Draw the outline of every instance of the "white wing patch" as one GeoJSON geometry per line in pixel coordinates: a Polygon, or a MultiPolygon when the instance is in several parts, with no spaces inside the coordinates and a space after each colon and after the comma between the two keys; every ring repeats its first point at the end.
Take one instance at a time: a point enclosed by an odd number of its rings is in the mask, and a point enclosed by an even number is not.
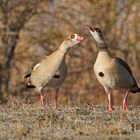
{"type": "Polygon", "coordinates": [[[39,62],[38,65],[37,63],[33,69],[34,71],[40,64],[39,62]]]}

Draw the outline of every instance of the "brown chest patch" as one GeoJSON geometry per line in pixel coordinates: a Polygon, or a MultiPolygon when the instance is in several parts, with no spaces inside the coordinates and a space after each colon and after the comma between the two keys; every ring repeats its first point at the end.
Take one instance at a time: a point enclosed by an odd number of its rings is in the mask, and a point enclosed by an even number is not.
{"type": "Polygon", "coordinates": [[[99,72],[99,76],[102,77],[104,77],[104,73],[103,72],[99,72]]]}

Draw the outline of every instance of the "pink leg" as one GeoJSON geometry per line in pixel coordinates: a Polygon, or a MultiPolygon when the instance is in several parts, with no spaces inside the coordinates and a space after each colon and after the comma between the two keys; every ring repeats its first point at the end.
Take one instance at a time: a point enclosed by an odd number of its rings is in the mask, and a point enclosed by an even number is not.
{"type": "Polygon", "coordinates": [[[126,111],[128,109],[127,104],[127,98],[129,94],[129,90],[128,90],[125,95],[123,101],[123,111],[126,111]]]}
{"type": "Polygon", "coordinates": [[[59,89],[56,89],[54,94],[53,101],[53,109],[56,110],[57,108],[57,106],[58,102],[57,104],[58,96],[59,89]]]}
{"type": "Polygon", "coordinates": [[[44,100],[43,90],[41,88],[40,95],[40,101],[42,109],[45,109],[45,105],[44,100]]]}
{"type": "Polygon", "coordinates": [[[41,105],[44,109],[45,104],[44,106],[44,97],[41,93],[40,98],[41,105]]]}
{"type": "Polygon", "coordinates": [[[108,111],[111,112],[113,111],[112,106],[111,94],[109,92],[108,97],[109,107],[108,111]]]}

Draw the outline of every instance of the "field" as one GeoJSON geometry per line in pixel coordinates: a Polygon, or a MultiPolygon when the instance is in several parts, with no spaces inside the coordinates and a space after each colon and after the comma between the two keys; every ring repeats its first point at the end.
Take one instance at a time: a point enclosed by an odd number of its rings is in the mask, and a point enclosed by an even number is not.
{"type": "Polygon", "coordinates": [[[39,140],[140,140],[140,107],[129,107],[129,111],[123,112],[120,107],[116,107],[114,112],[112,113],[107,112],[107,106],[80,105],[76,106],[62,105],[59,106],[58,110],[53,111],[51,105],[47,106],[45,110],[41,110],[38,102],[34,103],[35,104],[24,103],[24,101],[20,99],[13,98],[8,100],[10,101],[6,104],[0,105],[0,139],[8,140],[6,139],[15,140],[21,139],[32,140],[30,139],[39,140]]]}

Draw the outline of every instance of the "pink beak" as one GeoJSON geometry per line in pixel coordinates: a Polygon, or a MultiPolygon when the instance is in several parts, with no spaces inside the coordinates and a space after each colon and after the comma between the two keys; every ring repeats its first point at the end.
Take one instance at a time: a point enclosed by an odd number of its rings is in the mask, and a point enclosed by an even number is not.
{"type": "Polygon", "coordinates": [[[81,36],[77,36],[79,37],[77,38],[78,42],[84,41],[86,38],[81,36]]]}
{"type": "Polygon", "coordinates": [[[87,29],[90,31],[94,32],[95,31],[95,27],[90,27],[92,26],[87,25],[87,29]]]}

